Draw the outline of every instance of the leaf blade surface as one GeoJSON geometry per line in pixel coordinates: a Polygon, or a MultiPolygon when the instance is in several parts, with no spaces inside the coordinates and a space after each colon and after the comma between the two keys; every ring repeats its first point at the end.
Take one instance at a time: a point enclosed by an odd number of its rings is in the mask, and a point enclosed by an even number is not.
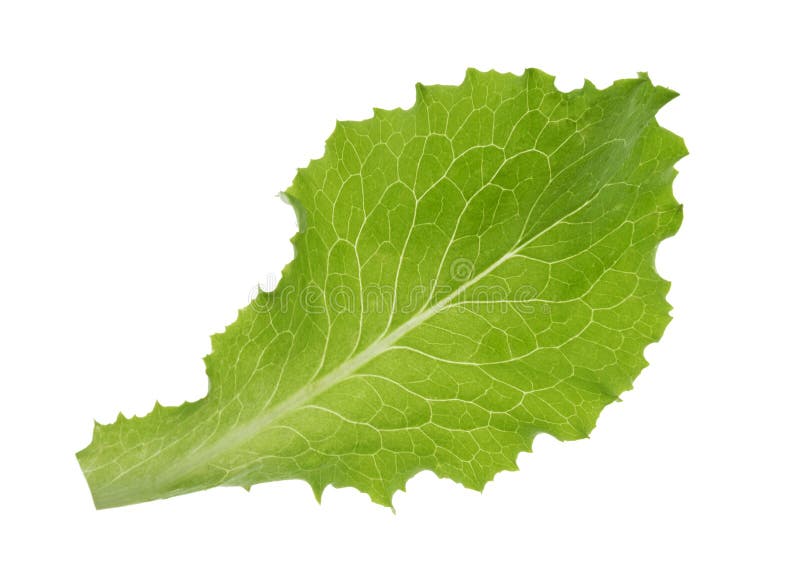
{"type": "Polygon", "coordinates": [[[670,191],[676,161],[686,154],[682,139],[657,125],[654,114],[676,93],[653,85],[645,75],[598,90],[590,84],[566,94],[555,89],[552,76],[530,69],[520,76],[470,70],[461,86],[417,86],[417,101],[411,109],[377,110],[371,120],[338,123],[322,157],[300,171],[285,196],[296,208],[300,230],[293,240],[296,255],[274,292],[262,292],[223,333],[212,336],[212,352],[206,359],[210,393],[205,399],[175,407],[156,406],[152,414],[96,426],[93,442],[77,455],[99,508],[118,506],[224,485],[249,485],[294,477],[308,481],[319,498],[326,485],[357,487],[385,506],[412,475],[426,469],[478,490],[500,470],[515,469],[518,452],[530,450],[533,436],[544,431],[564,441],[588,436],[602,408],[628,389],[645,364],[644,346],[659,339],[669,320],[668,285],[654,270],[657,243],[678,230],[683,212],[670,191]]]}

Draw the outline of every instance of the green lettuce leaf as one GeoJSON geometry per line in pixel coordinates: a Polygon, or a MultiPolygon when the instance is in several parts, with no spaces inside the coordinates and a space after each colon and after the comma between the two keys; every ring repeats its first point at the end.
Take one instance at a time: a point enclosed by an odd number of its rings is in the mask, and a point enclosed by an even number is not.
{"type": "Polygon", "coordinates": [[[411,109],[376,110],[370,120],[337,123],[321,157],[300,170],[284,196],[296,209],[300,230],[293,239],[295,255],[274,292],[262,292],[223,333],[212,336],[212,353],[205,358],[210,388],[206,398],[176,407],[155,406],[151,414],[95,426],[92,443],[77,455],[98,508],[120,506],[225,485],[248,487],[259,482],[289,479],[307,480],[318,499],[327,485],[356,487],[384,506],[415,473],[426,470],[479,490],[499,471],[516,469],[516,459],[542,431],[564,441],[587,437],[602,409],[627,389],[646,364],[643,348],[660,338],[670,318],[666,282],[655,272],[654,259],[658,242],[678,231],[683,211],[671,193],[675,162],[687,153],[681,138],[658,126],[654,114],[677,93],[652,84],[646,75],[618,81],[601,91],[589,83],[567,94],[555,88],[553,77],[532,68],[520,76],[469,70],[461,86],[417,86],[417,100],[411,109]]]}

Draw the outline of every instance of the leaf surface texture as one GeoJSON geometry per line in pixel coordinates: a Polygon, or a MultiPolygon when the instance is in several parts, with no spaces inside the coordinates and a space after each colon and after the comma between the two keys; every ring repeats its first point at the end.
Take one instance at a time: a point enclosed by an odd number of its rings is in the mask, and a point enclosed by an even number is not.
{"type": "Polygon", "coordinates": [[[243,486],[283,479],[305,479],[319,498],[326,485],[355,487],[385,506],[415,473],[427,469],[478,490],[499,471],[516,469],[516,458],[542,432],[564,441],[587,437],[602,409],[627,389],[645,365],[644,346],[659,339],[669,320],[668,285],[654,270],[657,244],[678,230],[683,214],[671,191],[675,162],[686,154],[682,139],[657,125],[655,112],[677,94],[652,84],[646,75],[618,81],[602,91],[587,82],[582,89],[564,93],[555,88],[553,77],[532,68],[520,76],[470,70],[460,86],[417,86],[417,100],[411,109],[379,110],[367,121],[337,123],[321,157],[300,170],[285,195],[299,215],[294,257],[274,292],[261,292],[225,331],[212,337],[212,352],[206,358],[210,389],[207,398],[175,407],[156,406],[150,414],[96,426],[92,443],[77,455],[99,509],[139,502],[225,485],[243,486]]]}

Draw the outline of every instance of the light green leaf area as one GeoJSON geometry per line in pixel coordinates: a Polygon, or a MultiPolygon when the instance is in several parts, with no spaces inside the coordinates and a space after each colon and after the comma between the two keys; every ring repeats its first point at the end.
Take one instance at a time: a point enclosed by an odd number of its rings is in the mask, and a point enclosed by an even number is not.
{"type": "Polygon", "coordinates": [[[113,507],[226,485],[246,487],[271,480],[303,479],[319,498],[327,485],[356,487],[384,506],[418,472],[426,470],[479,490],[500,471],[516,469],[516,457],[542,432],[564,441],[587,437],[603,408],[628,389],[646,364],[643,348],[660,338],[669,320],[668,285],[654,270],[657,244],[677,231],[683,214],[671,191],[675,162],[687,153],[681,138],[658,126],[654,114],[677,93],[652,84],[646,75],[618,81],[602,91],[587,82],[582,89],[564,93],[555,88],[553,77],[532,68],[520,76],[470,70],[460,86],[418,86],[416,102],[410,109],[379,110],[367,121],[337,123],[321,157],[300,170],[285,196],[296,209],[300,230],[293,239],[296,255],[274,292],[262,292],[223,333],[212,336],[212,353],[206,357],[210,393],[204,399],[174,407],[157,406],[150,414],[96,426],[92,443],[77,455],[98,508],[113,507]]]}

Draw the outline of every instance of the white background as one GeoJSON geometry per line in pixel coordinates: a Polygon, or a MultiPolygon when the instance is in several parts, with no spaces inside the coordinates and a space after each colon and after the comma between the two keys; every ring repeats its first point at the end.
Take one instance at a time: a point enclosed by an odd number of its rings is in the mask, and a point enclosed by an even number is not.
{"type": "Polygon", "coordinates": [[[45,563],[78,568],[639,568],[799,568],[798,397],[797,219],[800,212],[796,17],[786,3],[506,2],[318,2],[42,2],[30,0],[0,3],[0,521],[0,567],[41,569],[45,563]],[[336,119],[365,119],[374,107],[411,106],[415,82],[456,84],[468,66],[517,72],[535,66],[556,75],[560,89],[578,88],[586,76],[601,87],[642,70],[682,94],[658,115],[662,124],[683,136],[692,154],[680,162],[675,194],[685,205],[685,226],[658,250],[658,270],[672,282],[673,321],[661,342],[645,351],[650,363],[624,401],[605,410],[591,439],[564,445],[542,435],[520,460],[520,472],[500,474],[480,495],[425,472],[395,497],[397,515],[352,490],[327,490],[319,507],[305,483],[287,482],[256,486],[251,493],[228,488],[97,513],[73,453],[89,443],[93,419],[109,423],[118,412],[145,414],[156,399],[170,405],[204,396],[206,383],[201,357],[210,350],[209,335],[232,321],[260,282],[269,287],[291,255],[294,213],[275,196],[311,158],[319,156],[336,119]]]}

